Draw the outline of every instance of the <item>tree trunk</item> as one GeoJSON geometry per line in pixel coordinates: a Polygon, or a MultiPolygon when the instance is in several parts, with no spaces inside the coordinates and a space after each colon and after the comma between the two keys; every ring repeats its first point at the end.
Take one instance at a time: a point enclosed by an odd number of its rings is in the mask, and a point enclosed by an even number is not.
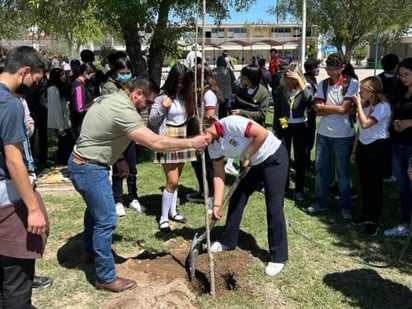
{"type": "Polygon", "coordinates": [[[142,55],[141,46],[138,30],[136,24],[131,25],[122,25],[122,32],[123,32],[126,45],[126,52],[130,58],[132,66],[133,71],[136,77],[147,77],[148,75],[146,61],[142,55]]]}
{"type": "Polygon", "coordinates": [[[167,25],[170,6],[167,1],[161,1],[163,2],[159,7],[158,17],[158,21],[154,30],[149,50],[149,62],[148,60],[149,73],[153,80],[160,85],[161,81],[161,76],[164,58],[165,58],[166,50],[164,42],[165,42],[165,29],[167,32],[168,25],[167,25]]]}

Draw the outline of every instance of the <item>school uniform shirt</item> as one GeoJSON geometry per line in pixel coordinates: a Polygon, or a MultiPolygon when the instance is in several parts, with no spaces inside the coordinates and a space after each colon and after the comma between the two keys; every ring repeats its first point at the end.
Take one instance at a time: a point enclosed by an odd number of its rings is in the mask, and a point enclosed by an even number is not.
{"type": "MultiPolygon", "coordinates": [[[[218,101],[217,97],[213,91],[209,89],[207,90],[206,90],[203,97],[205,113],[203,114],[206,115],[206,111],[213,109],[215,110],[215,116],[217,119],[218,111],[218,101]]],[[[198,115],[201,116],[202,114],[201,108],[199,106],[198,111],[198,115]]]]}
{"type": "Polygon", "coordinates": [[[365,107],[363,108],[365,115],[369,115],[367,117],[372,119],[377,123],[372,126],[366,129],[359,126],[359,140],[362,144],[366,145],[375,142],[376,140],[389,138],[389,128],[391,117],[392,112],[389,103],[385,102],[380,102],[373,107],[371,106],[365,107]],[[370,113],[372,107],[373,109],[372,113],[370,113]]]}
{"type": "MultiPolygon", "coordinates": [[[[334,85],[331,79],[327,79],[320,82],[315,100],[321,100],[327,105],[336,105],[334,106],[342,105],[344,99],[351,99],[355,94],[359,92],[359,84],[357,80],[353,78],[350,79],[350,83],[347,92],[343,95],[342,91],[344,79],[343,76],[334,85]],[[329,84],[327,88],[327,96],[323,92],[323,83],[329,81],[329,84]]],[[[348,114],[334,114],[322,116],[319,122],[318,129],[318,134],[328,137],[337,138],[342,138],[354,136],[354,129],[349,116],[348,114]]]]}
{"type": "MultiPolygon", "coordinates": [[[[209,155],[211,159],[216,159],[224,156],[230,158],[244,160],[244,155],[246,150],[253,141],[253,138],[249,136],[250,129],[253,124],[258,125],[256,122],[241,116],[234,115],[228,116],[214,123],[219,137],[208,146],[209,155]]],[[[263,162],[277,151],[281,143],[273,134],[274,133],[268,131],[268,135],[261,147],[258,150],[250,159],[250,163],[252,166],[257,165],[263,162]]]]}

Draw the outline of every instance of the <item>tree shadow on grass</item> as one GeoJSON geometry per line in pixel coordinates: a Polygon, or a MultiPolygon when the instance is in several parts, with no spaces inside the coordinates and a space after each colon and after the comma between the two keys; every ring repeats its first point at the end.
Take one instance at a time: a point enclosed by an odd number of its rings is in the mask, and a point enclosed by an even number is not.
{"type": "Polygon", "coordinates": [[[369,269],[360,269],[356,270],[352,270],[340,273],[334,273],[326,275],[323,280],[326,285],[337,291],[339,291],[349,299],[348,304],[350,307],[365,308],[405,309],[412,308],[412,292],[407,286],[382,278],[376,271],[369,269]]]}
{"type": "MultiPolygon", "coordinates": [[[[363,227],[353,226],[350,221],[342,219],[338,206],[338,202],[333,198],[338,192],[337,188],[331,189],[328,202],[328,211],[311,215],[307,213],[307,220],[317,220],[321,222],[325,225],[328,232],[334,236],[334,242],[330,245],[343,249],[350,252],[344,254],[354,258],[359,262],[382,265],[387,265],[398,259],[401,252],[406,244],[405,239],[396,239],[384,236],[382,231],[386,228],[397,224],[400,210],[399,203],[399,193],[396,183],[384,183],[384,205],[382,211],[380,228],[376,237],[369,236],[365,233],[363,227]]],[[[355,189],[359,195],[358,198],[351,200],[352,208],[352,217],[355,218],[361,214],[362,208],[362,193],[359,188],[357,173],[356,169],[352,165],[352,178],[355,189]]],[[[395,265],[399,270],[407,274],[412,274],[410,263],[412,263],[412,256],[407,254],[401,259],[407,263],[399,263],[395,265]]],[[[313,190],[306,196],[305,202],[297,202],[293,204],[298,209],[304,211],[314,200],[314,193],[313,190]]],[[[315,172],[307,173],[306,182],[308,188],[314,188],[315,172]]],[[[310,235],[309,237],[316,241],[316,235],[310,235]]],[[[298,229],[300,233],[306,235],[304,230],[298,229]]]]}
{"type": "MultiPolygon", "coordinates": [[[[66,243],[61,247],[59,249],[57,253],[57,259],[60,265],[68,269],[77,269],[83,271],[88,282],[93,285],[95,284],[95,277],[94,264],[92,259],[85,260],[84,247],[84,233],[78,233],[68,239],[66,243]]],[[[123,257],[118,255],[112,250],[112,253],[114,257],[115,264],[121,264],[127,261],[127,259],[123,257]]],[[[113,234],[112,239],[113,242],[120,241],[124,238],[121,235],[113,234]]]]}

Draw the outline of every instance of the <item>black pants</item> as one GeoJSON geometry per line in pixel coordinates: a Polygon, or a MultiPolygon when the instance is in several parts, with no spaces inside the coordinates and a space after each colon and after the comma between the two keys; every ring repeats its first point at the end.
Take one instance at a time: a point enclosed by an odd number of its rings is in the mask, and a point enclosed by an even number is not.
{"type": "MultiPolygon", "coordinates": [[[[126,180],[127,181],[128,195],[128,200],[129,204],[133,199],[138,199],[137,192],[137,170],[136,166],[137,162],[137,157],[136,144],[132,141],[123,153],[125,159],[129,167],[129,174],[126,180]]],[[[116,203],[123,203],[123,178],[118,176],[118,172],[117,165],[114,163],[113,168],[112,184],[113,196],[116,203]]]]}
{"type": "Polygon", "coordinates": [[[316,128],[316,115],[311,109],[307,114],[307,138],[306,159],[306,163],[310,165],[311,159],[311,153],[315,144],[316,128]]]}
{"type": "MultiPolygon", "coordinates": [[[[294,163],[294,167],[296,172],[295,183],[295,192],[303,192],[305,180],[306,155],[307,147],[307,127],[306,123],[299,123],[295,124],[289,124],[287,128],[283,130],[283,140],[290,158],[292,145],[293,143],[294,163]]],[[[286,188],[289,189],[289,176],[286,184],[286,188]]]]}
{"type": "MultiPolygon", "coordinates": [[[[212,162],[209,156],[208,151],[209,150],[205,149],[205,157],[206,171],[206,175],[208,186],[209,192],[209,196],[213,196],[213,188],[214,190],[213,183],[213,167],[212,162]]],[[[199,155],[196,161],[192,161],[191,164],[194,170],[199,186],[199,192],[204,192],[204,186],[202,170],[202,165],[201,156],[199,155]]]]}
{"type": "Polygon", "coordinates": [[[383,205],[383,182],[385,171],[383,163],[387,157],[386,150],[389,143],[389,139],[381,139],[370,144],[364,145],[359,140],[356,153],[356,160],[362,194],[363,215],[371,219],[371,221],[378,223],[380,219],[381,210],[383,205]]]}
{"type": "Polygon", "coordinates": [[[32,284],[34,276],[35,264],[35,259],[22,259],[0,256],[0,266],[1,264],[0,275],[1,282],[0,289],[0,309],[27,309],[31,308],[32,284]]]}
{"type": "Polygon", "coordinates": [[[48,143],[47,112],[47,108],[40,106],[30,111],[35,123],[35,130],[33,135],[30,139],[31,148],[34,153],[35,145],[35,137],[37,132],[38,150],[38,154],[36,157],[39,161],[45,163],[48,158],[48,143]]]}
{"type": "Polygon", "coordinates": [[[58,139],[57,152],[57,158],[56,163],[59,165],[67,165],[67,162],[71,153],[72,153],[74,144],[75,144],[74,136],[71,130],[67,129],[66,131],[65,129],[65,135],[63,136],[57,133],[57,129],[56,131],[57,139],[58,139]]]}
{"type": "Polygon", "coordinates": [[[287,233],[283,209],[284,201],[284,190],[289,167],[289,159],[285,148],[282,144],[276,152],[276,153],[257,166],[253,166],[245,177],[240,183],[230,200],[226,223],[222,234],[219,241],[230,248],[236,248],[238,240],[240,224],[244,209],[250,196],[263,181],[265,191],[265,200],[266,202],[269,250],[269,256],[270,262],[283,263],[288,260],[288,256],[287,233]]]}

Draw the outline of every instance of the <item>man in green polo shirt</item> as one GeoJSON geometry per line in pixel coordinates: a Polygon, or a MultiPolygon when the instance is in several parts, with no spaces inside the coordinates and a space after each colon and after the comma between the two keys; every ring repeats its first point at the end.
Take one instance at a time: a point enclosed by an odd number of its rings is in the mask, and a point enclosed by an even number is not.
{"type": "Polygon", "coordinates": [[[137,110],[145,108],[148,102],[153,101],[159,91],[158,86],[150,80],[142,79],[136,79],[126,91],[121,91],[98,98],[88,111],[83,121],[80,134],[68,163],[71,179],[75,188],[82,196],[86,204],[84,220],[85,250],[87,257],[94,259],[95,265],[96,288],[117,292],[134,288],[137,283],[133,280],[116,276],[114,260],[111,250],[112,232],[116,225],[116,211],[109,176],[109,167],[116,163],[121,177],[128,177],[128,164],[120,158],[131,140],[155,151],[164,152],[191,148],[196,149],[203,149],[208,145],[205,136],[198,136],[188,139],[178,139],[156,134],[146,127],[137,110]]]}

